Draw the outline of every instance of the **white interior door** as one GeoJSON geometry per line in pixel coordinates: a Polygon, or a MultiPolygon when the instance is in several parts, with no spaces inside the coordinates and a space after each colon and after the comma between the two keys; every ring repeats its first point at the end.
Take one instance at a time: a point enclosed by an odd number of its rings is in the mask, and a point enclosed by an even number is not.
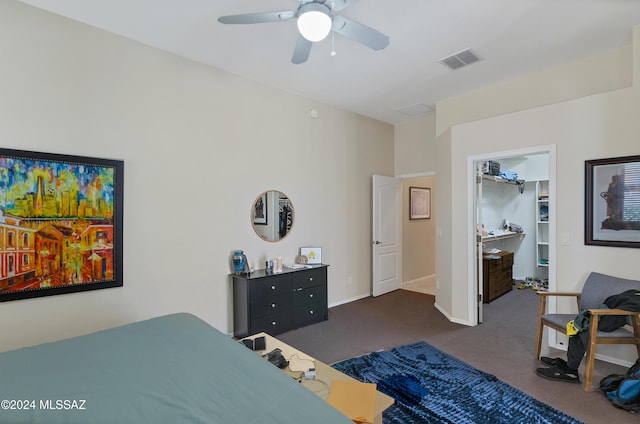
{"type": "Polygon", "coordinates": [[[372,273],[373,277],[372,286],[373,296],[378,296],[400,288],[402,281],[402,204],[401,179],[390,177],[373,175],[373,224],[372,273]]]}

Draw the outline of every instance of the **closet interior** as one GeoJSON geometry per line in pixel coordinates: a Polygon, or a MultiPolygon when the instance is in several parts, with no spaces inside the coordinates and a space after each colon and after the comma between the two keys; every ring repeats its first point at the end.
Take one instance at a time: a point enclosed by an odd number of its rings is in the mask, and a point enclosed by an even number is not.
{"type": "Polygon", "coordinates": [[[546,290],[548,286],[549,248],[549,165],[548,154],[535,155],[501,159],[484,166],[482,174],[481,223],[478,230],[482,237],[482,250],[483,302],[488,303],[516,288],[521,289],[546,290]],[[500,172],[496,172],[496,163],[499,163],[500,172]]]}

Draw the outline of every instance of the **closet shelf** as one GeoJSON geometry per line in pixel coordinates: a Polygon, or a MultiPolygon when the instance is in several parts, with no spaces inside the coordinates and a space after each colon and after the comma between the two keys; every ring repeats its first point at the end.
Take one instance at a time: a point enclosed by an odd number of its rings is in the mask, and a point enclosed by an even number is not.
{"type": "Polygon", "coordinates": [[[518,181],[512,181],[496,176],[489,175],[485,174],[483,174],[481,179],[488,181],[497,183],[501,183],[513,185],[518,185],[518,181]]]}
{"type": "Polygon", "coordinates": [[[496,235],[483,236],[482,238],[482,242],[493,242],[501,240],[513,238],[518,237],[524,237],[527,235],[524,233],[520,233],[515,232],[511,233],[507,233],[496,235]]]}

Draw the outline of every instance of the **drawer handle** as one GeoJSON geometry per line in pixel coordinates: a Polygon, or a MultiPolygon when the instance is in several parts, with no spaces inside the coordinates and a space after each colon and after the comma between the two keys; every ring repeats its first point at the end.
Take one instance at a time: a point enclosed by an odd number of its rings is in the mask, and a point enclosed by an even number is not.
{"type": "Polygon", "coordinates": [[[276,286],[274,285],[272,285],[271,288],[272,290],[276,290],[276,286]]]}
{"type": "Polygon", "coordinates": [[[311,310],[308,312],[312,315],[315,313],[313,312],[315,311],[311,310]]]}
{"type": "Polygon", "coordinates": [[[274,326],[278,323],[276,321],[272,321],[271,324],[273,326],[274,326]]]}
{"type": "Polygon", "coordinates": [[[313,294],[309,294],[309,298],[313,298],[315,296],[313,294]]]}
{"type": "Polygon", "coordinates": [[[309,281],[312,282],[313,281],[313,277],[309,277],[309,281]]]}
{"type": "Polygon", "coordinates": [[[275,302],[274,304],[273,302],[271,305],[271,308],[275,308],[276,306],[275,302]]]}
{"type": "Polygon", "coordinates": [[[303,290],[302,287],[298,287],[300,288],[295,289],[295,291],[302,291],[303,290]]]}

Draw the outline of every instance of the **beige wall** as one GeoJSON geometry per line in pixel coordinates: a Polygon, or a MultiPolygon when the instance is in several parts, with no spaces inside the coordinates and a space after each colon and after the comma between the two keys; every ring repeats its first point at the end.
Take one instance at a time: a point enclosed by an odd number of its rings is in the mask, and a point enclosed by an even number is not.
{"type": "Polygon", "coordinates": [[[434,172],[436,168],[437,157],[433,151],[437,140],[436,135],[436,117],[435,113],[430,113],[405,122],[397,125],[394,128],[395,175],[404,175],[417,173],[434,172]]]}
{"type": "Polygon", "coordinates": [[[333,305],[370,294],[371,174],[394,174],[393,126],[297,97],[74,22],[10,0],[0,2],[0,48],[3,64],[0,68],[0,138],[2,147],[121,159],[125,160],[124,239],[124,287],[3,303],[0,312],[0,351],[53,340],[180,310],[197,314],[223,332],[231,332],[229,257],[233,249],[244,249],[254,267],[279,254],[288,262],[292,262],[300,246],[323,246],[323,259],[329,267],[329,302],[333,305]],[[267,189],[280,189],[291,198],[297,214],[292,234],[280,243],[268,243],[259,239],[249,225],[250,208],[255,196],[267,189]],[[313,107],[319,111],[318,119],[311,119],[309,112],[313,107]]]}
{"type": "Polygon", "coordinates": [[[410,282],[422,280],[435,277],[435,237],[436,217],[435,213],[436,189],[436,179],[433,175],[423,177],[405,178],[402,185],[403,195],[403,282],[410,282]],[[431,217],[427,219],[410,220],[410,200],[409,191],[410,187],[430,188],[431,201],[431,217]]]}
{"type": "Polygon", "coordinates": [[[552,68],[533,74],[475,91],[459,97],[445,100],[437,105],[436,135],[440,135],[445,130],[458,124],[464,123],[569,100],[631,86],[632,82],[632,55],[631,46],[603,53],[598,55],[552,68]]]}
{"type": "MultiPolygon", "coordinates": [[[[443,237],[437,239],[438,265],[437,274],[442,290],[438,291],[437,302],[453,319],[462,322],[469,321],[469,257],[467,226],[468,222],[470,173],[467,160],[469,156],[552,144],[556,146],[556,168],[557,210],[556,240],[561,232],[569,234],[570,244],[557,247],[557,289],[563,291],[579,290],[588,273],[594,271],[629,278],[638,278],[638,249],[587,246],[583,244],[584,216],[584,160],[639,154],[638,136],[640,129],[640,87],[636,86],[615,90],[455,126],[439,138],[439,145],[451,155],[451,162],[439,161],[437,170],[440,212],[438,225],[443,228],[443,237]],[[444,202],[442,194],[446,189],[441,174],[451,168],[450,189],[452,203],[444,202]],[[447,213],[452,219],[446,223],[442,218],[447,213]],[[452,225],[453,221],[465,225],[452,225]]],[[[632,359],[634,349],[615,348],[611,350],[598,348],[610,356],[632,359]]],[[[640,27],[635,27],[633,51],[636,58],[640,53],[640,27]]],[[[640,67],[633,70],[634,75],[640,74],[640,67]]],[[[487,104],[491,100],[487,91],[487,104]]],[[[632,63],[628,60],[619,63],[632,63]]]]}
{"type": "Polygon", "coordinates": [[[403,281],[421,283],[435,279],[435,247],[436,205],[437,199],[435,170],[436,156],[433,151],[436,142],[435,131],[435,113],[430,113],[394,126],[395,175],[403,178],[403,238],[403,281]],[[409,186],[431,187],[431,218],[427,220],[409,220],[409,186]]]}

